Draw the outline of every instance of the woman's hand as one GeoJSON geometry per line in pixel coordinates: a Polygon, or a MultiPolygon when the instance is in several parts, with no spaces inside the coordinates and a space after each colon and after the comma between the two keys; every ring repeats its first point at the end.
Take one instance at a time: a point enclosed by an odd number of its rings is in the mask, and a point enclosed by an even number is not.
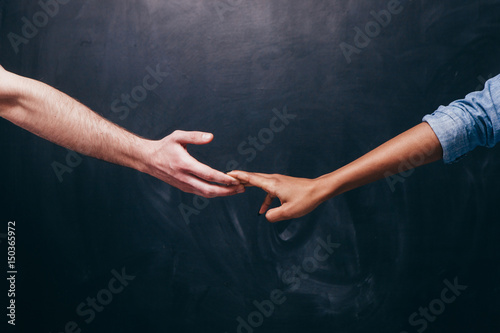
{"type": "Polygon", "coordinates": [[[232,171],[227,174],[237,179],[245,186],[254,186],[259,187],[268,193],[259,211],[259,215],[266,213],[266,217],[269,222],[275,222],[304,216],[313,210],[327,198],[320,189],[318,180],[314,179],[298,178],[275,174],[266,174],[237,171],[232,171]],[[274,198],[278,197],[281,202],[281,207],[268,210],[274,198]]]}

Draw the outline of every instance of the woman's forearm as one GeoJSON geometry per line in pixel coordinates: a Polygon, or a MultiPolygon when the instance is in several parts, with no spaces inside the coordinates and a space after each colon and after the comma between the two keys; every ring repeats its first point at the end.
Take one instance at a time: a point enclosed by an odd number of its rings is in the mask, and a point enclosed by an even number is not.
{"type": "MultiPolygon", "coordinates": [[[[266,216],[271,222],[300,217],[310,212],[323,202],[335,196],[364,185],[420,166],[441,159],[448,163],[455,161],[468,152],[478,146],[492,147],[500,141],[500,76],[500,74],[487,82],[483,91],[471,93],[462,100],[453,101],[448,107],[441,107],[432,114],[424,117],[424,122],[397,136],[349,164],[329,174],[313,179],[302,179],[279,175],[268,175],[237,171],[230,174],[246,184],[262,187],[268,194],[261,208],[260,213],[267,211],[266,216]],[[279,197],[282,204],[280,207],[268,210],[274,197],[279,197]]],[[[388,183],[393,184],[390,178],[388,183]]]]}
{"type": "Polygon", "coordinates": [[[429,125],[424,122],[416,126],[390,140],[354,161],[347,165],[329,174],[316,178],[317,182],[318,190],[322,193],[323,201],[353,189],[389,176],[429,163],[442,159],[443,152],[440,142],[429,125]]]}

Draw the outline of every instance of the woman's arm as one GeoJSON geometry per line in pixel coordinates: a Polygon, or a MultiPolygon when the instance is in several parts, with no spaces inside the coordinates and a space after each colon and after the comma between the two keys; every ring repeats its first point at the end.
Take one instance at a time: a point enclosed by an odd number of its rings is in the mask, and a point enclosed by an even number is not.
{"type": "Polygon", "coordinates": [[[500,141],[500,74],[486,82],[484,90],[468,94],[464,99],[455,101],[448,106],[442,106],[432,114],[424,117],[424,122],[403,133],[349,164],[331,173],[312,180],[278,175],[267,175],[235,171],[228,174],[247,184],[263,188],[268,194],[259,212],[266,212],[275,196],[281,200],[282,205],[267,212],[266,216],[269,221],[274,222],[302,216],[310,212],[327,199],[369,183],[443,158],[446,163],[451,163],[478,146],[492,147],[500,141]]]}
{"type": "Polygon", "coordinates": [[[297,178],[280,175],[270,175],[237,171],[233,171],[228,174],[239,179],[242,183],[263,188],[268,194],[258,214],[266,213],[266,218],[271,222],[275,222],[302,216],[310,212],[323,202],[342,193],[386,177],[438,160],[442,158],[442,149],[439,141],[433,131],[427,123],[422,123],[401,134],[347,165],[333,172],[314,179],[297,178]],[[279,197],[282,205],[277,208],[267,211],[274,197],[279,197]]]}

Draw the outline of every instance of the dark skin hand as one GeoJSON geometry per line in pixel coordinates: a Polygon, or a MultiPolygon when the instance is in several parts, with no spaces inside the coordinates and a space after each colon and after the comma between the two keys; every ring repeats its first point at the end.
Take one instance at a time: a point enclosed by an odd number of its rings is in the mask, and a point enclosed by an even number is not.
{"type": "Polygon", "coordinates": [[[246,186],[257,186],[266,191],[267,195],[259,211],[260,215],[265,213],[268,221],[275,222],[301,217],[309,213],[322,203],[327,200],[348,191],[383,178],[429,163],[442,159],[443,151],[438,139],[429,125],[424,122],[399,135],[345,166],[333,172],[314,179],[298,178],[276,174],[267,174],[238,171],[232,171],[227,174],[237,179],[246,186]],[[269,210],[270,205],[275,198],[279,199],[281,203],[279,207],[269,210]]]}

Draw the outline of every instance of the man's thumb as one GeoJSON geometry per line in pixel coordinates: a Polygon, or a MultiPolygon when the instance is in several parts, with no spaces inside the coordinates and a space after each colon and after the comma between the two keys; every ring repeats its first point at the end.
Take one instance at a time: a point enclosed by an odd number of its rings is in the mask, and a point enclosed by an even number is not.
{"type": "Polygon", "coordinates": [[[178,142],[182,144],[205,144],[210,142],[213,138],[213,134],[204,132],[193,131],[189,132],[183,131],[177,131],[175,132],[174,132],[177,143],[178,142]]]}

